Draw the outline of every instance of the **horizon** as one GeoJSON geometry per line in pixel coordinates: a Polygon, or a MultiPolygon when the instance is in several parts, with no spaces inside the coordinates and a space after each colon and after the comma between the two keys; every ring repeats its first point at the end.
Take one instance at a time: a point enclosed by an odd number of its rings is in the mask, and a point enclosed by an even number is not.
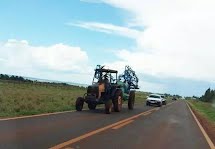
{"type": "MultiPolygon", "coordinates": [[[[24,79],[28,79],[34,81],[44,82],[57,83],[66,83],[70,85],[72,85],[86,87],[89,85],[92,85],[90,84],[82,84],[77,82],[65,81],[55,80],[51,80],[43,78],[37,78],[26,76],[19,76],[17,77],[23,77],[24,79]]],[[[137,91],[150,93],[157,94],[163,94],[178,95],[184,97],[191,97],[195,96],[196,97],[200,97],[204,94],[206,90],[199,96],[195,95],[186,96],[186,95],[177,94],[173,94],[166,92],[161,92],[163,93],[159,92],[156,92],[146,91],[138,89],[134,89],[137,91]]],[[[2,75],[15,76],[16,76],[18,75],[5,74],[2,75]]]]}

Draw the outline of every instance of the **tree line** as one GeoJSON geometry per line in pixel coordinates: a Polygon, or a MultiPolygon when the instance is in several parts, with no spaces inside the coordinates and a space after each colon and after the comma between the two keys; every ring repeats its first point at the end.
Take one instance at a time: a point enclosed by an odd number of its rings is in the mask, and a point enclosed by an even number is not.
{"type": "MultiPolygon", "coordinates": [[[[28,80],[23,78],[24,77],[18,76],[13,76],[15,75],[10,76],[6,74],[0,74],[0,79],[4,80],[8,80],[21,81],[28,81],[28,80]]],[[[31,80],[29,80],[29,81],[30,81],[31,80]]]]}
{"type": "Polygon", "coordinates": [[[208,88],[205,93],[201,98],[200,96],[200,100],[206,102],[214,102],[215,100],[215,90],[213,90],[209,88],[208,88]]]}
{"type": "Polygon", "coordinates": [[[24,77],[11,75],[4,74],[0,74],[0,80],[13,81],[14,83],[17,82],[17,83],[20,82],[24,82],[32,84],[45,85],[60,86],[68,86],[72,87],[85,88],[85,87],[71,85],[66,83],[61,82],[63,83],[53,82],[41,82],[36,80],[32,81],[34,80],[25,79],[24,77]]]}

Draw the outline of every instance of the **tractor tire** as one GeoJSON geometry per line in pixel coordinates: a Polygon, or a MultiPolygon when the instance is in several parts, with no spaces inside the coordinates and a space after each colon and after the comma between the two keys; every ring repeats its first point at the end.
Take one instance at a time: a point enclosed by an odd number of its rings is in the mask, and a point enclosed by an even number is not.
{"type": "Polygon", "coordinates": [[[128,102],[128,108],[129,110],[133,110],[134,106],[135,98],[135,91],[130,91],[128,102]]]}
{"type": "Polygon", "coordinates": [[[122,91],[121,90],[117,90],[114,97],[113,101],[114,111],[116,112],[120,112],[122,109],[122,91]]]}
{"type": "Polygon", "coordinates": [[[76,101],[76,110],[78,111],[82,111],[84,103],[84,98],[80,97],[78,97],[76,101]]]}
{"type": "Polygon", "coordinates": [[[106,114],[110,114],[112,111],[112,101],[110,100],[106,102],[105,105],[105,112],[106,114]]]}
{"type": "Polygon", "coordinates": [[[88,108],[91,110],[95,110],[97,105],[92,103],[88,103],[88,108]]]}

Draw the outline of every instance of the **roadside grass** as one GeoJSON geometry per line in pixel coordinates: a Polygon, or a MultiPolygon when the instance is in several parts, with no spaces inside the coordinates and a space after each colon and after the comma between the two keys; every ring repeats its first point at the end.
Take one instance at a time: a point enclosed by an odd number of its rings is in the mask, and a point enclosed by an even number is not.
{"type": "Polygon", "coordinates": [[[135,98],[135,103],[145,103],[145,102],[147,98],[147,97],[150,93],[140,91],[136,91],[135,98]]]}
{"type": "MultiPolygon", "coordinates": [[[[46,113],[59,112],[64,111],[75,110],[75,102],[77,97],[82,96],[86,93],[86,88],[76,86],[59,84],[43,83],[39,82],[33,83],[28,82],[10,81],[0,80],[0,118],[7,117],[11,117],[28,115],[32,115],[46,113]]],[[[147,96],[151,93],[136,91],[135,100],[136,104],[145,103],[147,96]]],[[[86,104],[84,104],[84,108],[88,109],[86,104]]],[[[104,107],[104,105],[98,105],[98,107],[104,107]]],[[[126,100],[123,104],[127,104],[126,100]]]]}
{"type": "Polygon", "coordinates": [[[74,105],[75,101],[78,96],[82,96],[86,91],[86,89],[82,87],[73,86],[65,85],[58,85],[38,83],[19,82],[13,81],[6,81],[0,80],[0,117],[10,117],[26,115],[30,115],[44,113],[57,112],[61,111],[74,110],[74,105]]]}
{"type": "Polygon", "coordinates": [[[212,103],[207,103],[200,101],[194,100],[190,100],[188,101],[189,103],[192,107],[193,108],[205,117],[211,122],[215,124],[215,107],[213,107],[212,103]]]}

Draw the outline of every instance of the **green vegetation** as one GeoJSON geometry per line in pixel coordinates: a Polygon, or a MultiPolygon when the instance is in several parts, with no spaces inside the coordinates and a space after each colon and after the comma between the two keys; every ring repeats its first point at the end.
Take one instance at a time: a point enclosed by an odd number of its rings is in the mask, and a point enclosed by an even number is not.
{"type": "Polygon", "coordinates": [[[0,74],[0,79],[3,80],[8,80],[21,81],[30,82],[34,82],[29,80],[27,79],[22,78],[24,77],[18,76],[13,76],[15,75],[10,76],[6,74],[0,74]]]}
{"type": "Polygon", "coordinates": [[[146,102],[144,101],[148,98],[146,97],[151,93],[138,91],[135,93],[135,103],[141,103],[146,102]]]}
{"type": "Polygon", "coordinates": [[[215,90],[211,90],[210,88],[206,90],[204,95],[203,95],[199,98],[194,96],[192,97],[188,97],[186,98],[193,109],[198,112],[207,119],[215,124],[215,90]]]}
{"type": "Polygon", "coordinates": [[[82,96],[86,91],[86,89],[82,87],[73,86],[71,85],[52,83],[30,82],[16,81],[0,80],[0,117],[9,117],[25,115],[40,114],[40,113],[55,112],[60,111],[73,110],[75,101],[78,96],[82,96]]]}
{"type": "Polygon", "coordinates": [[[190,105],[197,111],[205,117],[210,121],[214,123],[215,123],[215,102],[214,104],[210,103],[203,102],[198,100],[189,100],[190,105]]]}
{"type": "MultiPolygon", "coordinates": [[[[0,117],[10,117],[27,115],[31,115],[45,113],[58,112],[62,111],[75,110],[75,102],[77,97],[82,96],[86,93],[86,88],[65,84],[67,83],[61,83],[41,82],[24,79],[23,77],[15,76],[11,76],[0,74],[0,117]]],[[[136,94],[135,103],[144,103],[147,97],[151,93],[137,91],[136,94]]],[[[85,107],[87,107],[86,105],[85,103],[85,107]]],[[[100,107],[103,105],[99,106],[100,107]]]]}
{"type": "Polygon", "coordinates": [[[215,90],[211,90],[210,88],[206,90],[205,94],[201,97],[200,98],[201,101],[206,102],[211,102],[209,103],[215,102],[215,90]]]}
{"type": "MultiPolygon", "coordinates": [[[[74,86],[63,83],[54,83],[31,81],[27,81],[1,80],[0,78],[0,117],[10,117],[26,115],[31,115],[35,114],[55,112],[71,110],[75,110],[75,101],[78,96],[83,96],[86,92],[86,88],[82,87],[74,86]]],[[[136,103],[142,103],[146,100],[148,93],[136,91],[136,103]]]]}

